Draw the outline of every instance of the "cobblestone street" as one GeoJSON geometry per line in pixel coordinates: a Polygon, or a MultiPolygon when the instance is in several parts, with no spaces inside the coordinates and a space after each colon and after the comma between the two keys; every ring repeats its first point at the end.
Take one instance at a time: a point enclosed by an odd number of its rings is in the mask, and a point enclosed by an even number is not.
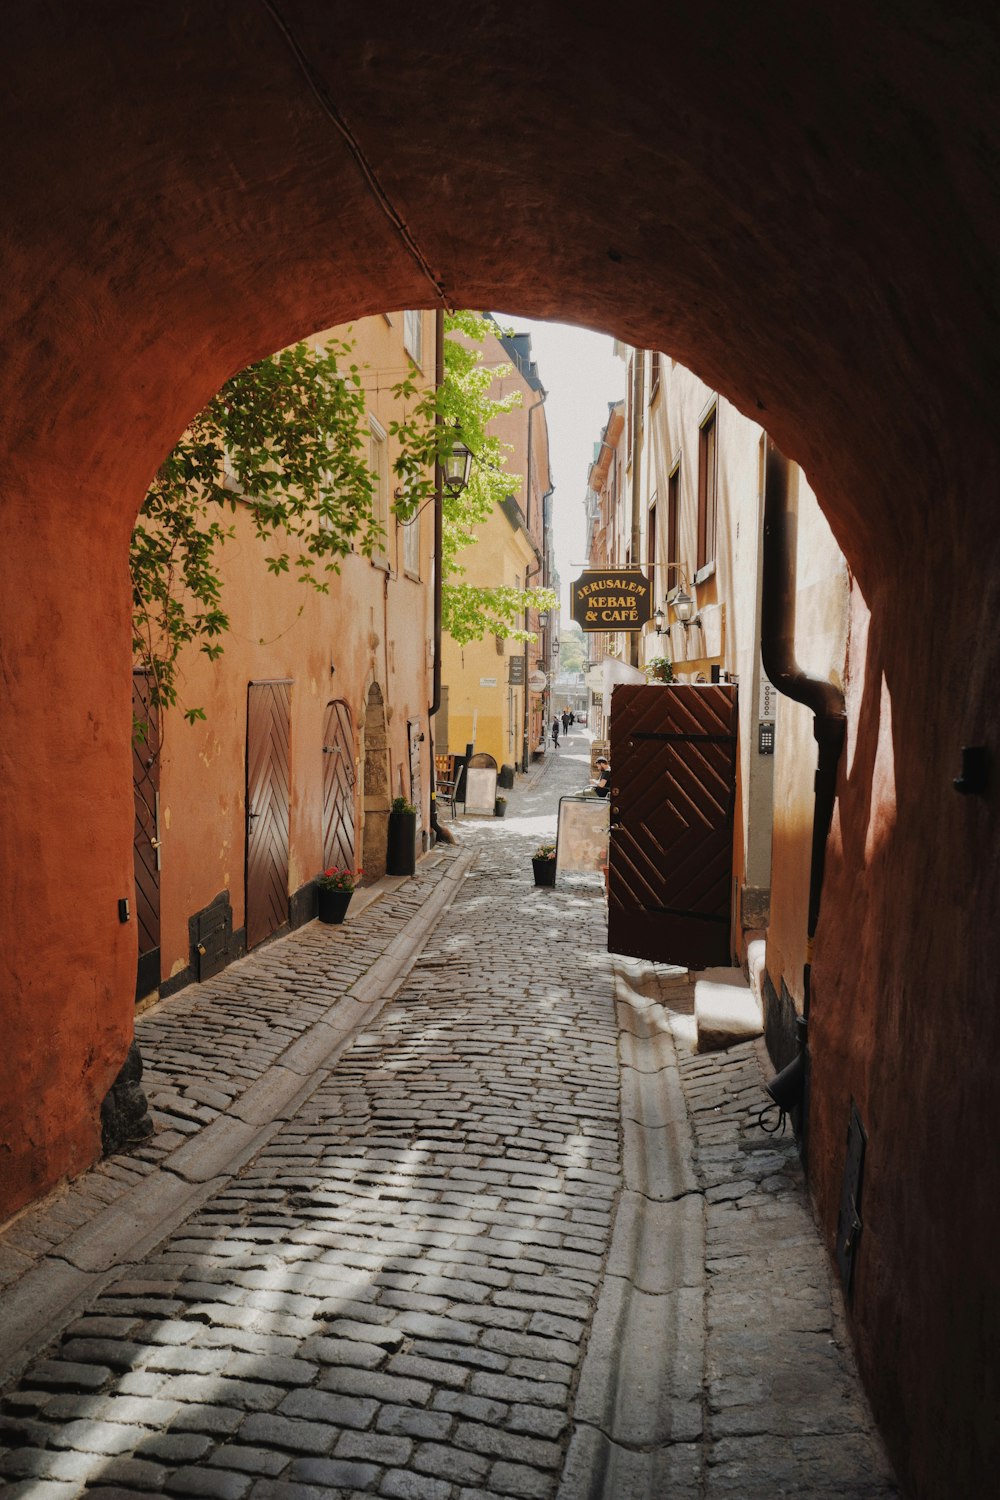
{"type": "Polygon", "coordinates": [[[529,854],[555,828],[556,798],[588,781],[587,738],[578,732],[513,792],[506,820],[458,820],[459,847],[435,850],[410,881],[389,881],[339,929],[312,924],[150,1010],[136,1023],[158,1133],[148,1145],[99,1166],[11,1224],[0,1239],[0,1375],[5,1383],[0,1451],[5,1496],[45,1500],[88,1494],[304,1500],[357,1495],[436,1500],[505,1496],[537,1500],[763,1500],[775,1496],[878,1500],[897,1493],[857,1384],[825,1255],[815,1233],[793,1141],[758,1131],[763,1053],[756,1043],[701,1057],[692,1051],[691,986],[682,973],[609,957],[601,878],[561,876],[556,890],[534,889],[529,854]]]}

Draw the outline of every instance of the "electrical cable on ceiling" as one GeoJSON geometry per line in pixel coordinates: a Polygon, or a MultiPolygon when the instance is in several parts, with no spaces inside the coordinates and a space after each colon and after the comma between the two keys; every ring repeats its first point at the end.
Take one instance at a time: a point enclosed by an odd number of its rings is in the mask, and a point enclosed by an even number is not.
{"type": "Polygon", "coordinates": [[[348,124],[335,105],[278,8],[271,0],[261,0],[294,56],[308,84],[324,111],[340,133],[384,215],[398,234],[406,249],[434,290],[436,300],[440,301],[448,311],[455,311],[441,282],[435,275],[404,219],[396,209],[348,124]]]}

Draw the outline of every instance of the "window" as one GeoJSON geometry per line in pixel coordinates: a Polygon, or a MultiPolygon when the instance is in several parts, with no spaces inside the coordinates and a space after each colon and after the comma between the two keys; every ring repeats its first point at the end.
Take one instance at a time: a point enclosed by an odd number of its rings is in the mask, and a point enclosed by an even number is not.
{"type": "Polygon", "coordinates": [[[666,541],[667,563],[665,586],[665,593],[669,594],[678,585],[680,577],[678,550],[679,543],[678,526],[680,460],[678,459],[668,477],[667,504],[667,534],[666,541]]]}
{"type": "Polygon", "coordinates": [[[422,366],[423,358],[423,314],[421,310],[405,310],[404,315],[404,348],[416,364],[422,366]]]}
{"type": "Polygon", "coordinates": [[[403,526],[403,567],[406,572],[415,576],[419,576],[420,566],[420,515],[419,510],[409,522],[403,526]]]}
{"type": "Polygon", "coordinates": [[[374,416],[369,413],[369,466],[373,480],[373,520],[386,534],[381,537],[372,554],[373,559],[384,564],[388,562],[387,543],[388,521],[388,454],[385,430],[374,416]]]}
{"type": "Polygon", "coordinates": [[[697,548],[697,570],[701,569],[714,560],[715,554],[717,511],[717,407],[713,409],[701,426],[699,436],[698,517],[697,548]]]}

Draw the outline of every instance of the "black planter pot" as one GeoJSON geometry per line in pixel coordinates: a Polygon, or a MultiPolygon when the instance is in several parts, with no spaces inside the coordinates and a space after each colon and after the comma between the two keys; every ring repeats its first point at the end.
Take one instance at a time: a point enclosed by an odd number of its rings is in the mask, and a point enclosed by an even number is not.
{"type": "Polygon", "coordinates": [[[554,887],[556,882],[556,862],[555,858],[548,859],[532,857],[532,861],[535,886],[554,887]]]}
{"type": "Polygon", "coordinates": [[[415,873],[416,813],[390,812],[388,820],[388,832],[386,866],[386,873],[390,875],[411,875],[415,873]]]}
{"type": "Polygon", "coordinates": [[[347,891],[317,887],[317,916],[320,921],[329,924],[339,924],[343,922],[354,891],[347,891]]]}

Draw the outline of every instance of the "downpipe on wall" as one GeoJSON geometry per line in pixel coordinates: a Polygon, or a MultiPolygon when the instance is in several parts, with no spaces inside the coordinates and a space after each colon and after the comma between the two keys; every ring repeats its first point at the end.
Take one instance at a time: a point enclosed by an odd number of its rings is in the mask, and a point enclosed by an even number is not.
{"type": "Polygon", "coordinates": [[[835,683],[805,671],[795,657],[795,635],[797,580],[797,510],[790,499],[789,462],[768,437],[766,449],[761,632],[761,650],[764,669],[775,690],[812,710],[818,755],[814,784],[814,810],[811,847],[806,953],[803,969],[803,1015],[797,1023],[799,1054],[767,1087],[783,1112],[796,1107],[800,1110],[802,1149],[804,1157],[808,1118],[809,1061],[807,1035],[811,1004],[811,976],[813,941],[818,923],[825,868],[826,848],[836,796],[837,771],[847,729],[844,694],[835,683]]]}

